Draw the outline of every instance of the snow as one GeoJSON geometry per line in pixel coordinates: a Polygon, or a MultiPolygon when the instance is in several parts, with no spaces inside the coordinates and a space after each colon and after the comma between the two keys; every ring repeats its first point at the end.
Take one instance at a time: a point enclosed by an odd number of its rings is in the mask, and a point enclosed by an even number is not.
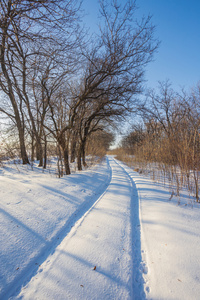
{"type": "Polygon", "coordinates": [[[0,170],[0,299],[124,299],[199,299],[200,289],[200,277],[199,273],[200,261],[199,251],[200,247],[199,231],[200,225],[200,216],[199,205],[188,206],[186,193],[181,195],[181,205],[177,205],[177,201],[175,197],[170,201],[170,192],[162,184],[154,182],[149,178],[135,172],[109,155],[102,163],[88,170],[58,179],[53,174],[41,172],[39,168],[34,167],[33,170],[24,166],[7,165],[0,170]]]}
{"type": "Polygon", "coordinates": [[[56,178],[55,175],[44,173],[37,167],[33,171],[25,166],[7,165],[2,169],[0,180],[0,281],[0,299],[5,299],[29,279],[39,266],[55,248],[69,231],[74,224],[89,208],[102,193],[110,180],[110,172],[105,162],[98,169],[94,168],[90,171],[85,171],[80,174],[76,174],[60,179],[56,178]]]}
{"type": "Polygon", "coordinates": [[[145,262],[144,277],[145,283],[144,285],[147,292],[147,299],[199,299],[200,291],[200,276],[199,272],[200,262],[200,257],[199,253],[200,245],[200,215],[199,204],[188,206],[191,200],[187,199],[186,194],[182,193],[181,199],[173,198],[173,201],[169,201],[170,197],[170,192],[159,183],[154,182],[146,176],[138,176],[138,174],[125,167],[136,185],[140,201],[141,240],[142,261],[145,262]],[[181,205],[176,204],[180,201],[181,205]]]}

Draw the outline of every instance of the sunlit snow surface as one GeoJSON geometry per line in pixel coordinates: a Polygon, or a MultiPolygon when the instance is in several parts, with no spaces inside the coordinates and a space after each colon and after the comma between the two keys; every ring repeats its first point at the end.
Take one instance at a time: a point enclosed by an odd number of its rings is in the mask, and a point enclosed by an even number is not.
{"type": "Polygon", "coordinates": [[[199,257],[200,241],[199,235],[200,221],[200,211],[198,205],[192,207],[183,205],[178,207],[175,197],[169,202],[170,194],[164,187],[133,171],[112,157],[108,157],[103,163],[89,170],[78,173],[59,179],[52,173],[43,173],[38,167],[31,170],[24,166],[8,165],[0,169],[0,299],[124,299],[199,299],[200,289],[199,269],[200,265],[199,257]]]}

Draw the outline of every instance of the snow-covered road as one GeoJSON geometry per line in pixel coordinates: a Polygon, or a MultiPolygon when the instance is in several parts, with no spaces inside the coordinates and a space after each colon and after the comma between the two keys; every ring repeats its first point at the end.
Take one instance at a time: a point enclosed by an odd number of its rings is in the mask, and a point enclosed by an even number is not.
{"type": "Polygon", "coordinates": [[[188,196],[182,192],[179,206],[175,195],[170,202],[170,192],[160,183],[153,182],[150,178],[140,175],[109,155],[102,163],[88,170],[58,179],[53,175],[42,172],[40,168],[34,167],[33,170],[26,166],[5,165],[0,171],[0,300],[14,299],[43,300],[48,299],[69,300],[96,299],[141,300],[145,299],[162,300],[198,300],[200,293],[200,257],[199,253],[200,245],[200,209],[199,204],[192,203],[188,196]]]}
{"type": "Polygon", "coordinates": [[[139,232],[138,199],[137,194],[133,190],[133,184],[127,173],[113,158],[109,158],[112,175],[110,183],[106,190],[88,211],[78,220],[69,233],[55,250],[44,262],[39,268],[37,273],[23,289],[18,297],[25,299],[88,299],[142,299],[143,287],[138,271],[133,265],[133,261],[132,257],[138,255],[136,264],[140,264],[140,250],[133,254],[133,244],[139,237],[139,232]],[[132,206],[135,206],[136,210],[131,210],[132,206]],[[134,212],[135,216],[130,215],[134,212]],[[135,221],[131,221],[133,217],[135,221]]]}

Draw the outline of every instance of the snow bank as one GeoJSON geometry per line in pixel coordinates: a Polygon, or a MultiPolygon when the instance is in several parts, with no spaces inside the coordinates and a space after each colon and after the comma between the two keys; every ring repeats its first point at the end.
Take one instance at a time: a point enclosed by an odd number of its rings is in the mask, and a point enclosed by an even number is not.
{"type": "Polygon", "coordinates": [[[181,194],[181,199],[175,197],[169,200],[171,195],[169,191],[162,184],[154,182],[149,178],[139,174],[126,167],[125,168],[135,183],[138,191],[140,202],[141,241],[141,248],[144,267],[143,271],[144,275],[146,295],[147,299],[158,299],[195,300],[199,299],[200,291],[200,256],[199,252],[200,246],[200,205],[197,203],[191,206],[189,197],[186,192],[181,194]],[[179,200],[182,205],[178,205],[179,200]]]}
{"type": "Polygon", "coordinates": [[[70,230],[73,225],[96,200],[108,185],[110,178],[110,170],[108,164],[104,160],[104,163],[90,170],[64,177],[59,179],[47,172],[43,173],[40,168],[33,168],[33,170],[28,166],[8,164],[1,168],[0,177],[0,299],[5,299],[26,280],[28,280],[37,270],[41,262],[45,260],[49,253],[53,251],[63,238],[70,230]]]}

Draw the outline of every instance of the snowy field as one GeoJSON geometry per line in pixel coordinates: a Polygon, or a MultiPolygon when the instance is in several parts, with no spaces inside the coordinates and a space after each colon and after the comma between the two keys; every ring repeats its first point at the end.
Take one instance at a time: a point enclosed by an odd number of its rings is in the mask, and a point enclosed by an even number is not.
{"type": "Polygon", "coordinates": [[[0,299],[60,299],[165,299],[198,300],[200,293],[200,231],[200,212],[198,204],[190,206],[186,194],[181,193],[181,205],[177,205],[176,196],[169,201],[171,195],[161,184],[153,182],[148,178],[135,172],[110,156],[100,164],[87,170],[57,179],[54,172],[44,172],[36,167],[31,168],[26,166],[9,164],[0,169],[0,299]]]}

